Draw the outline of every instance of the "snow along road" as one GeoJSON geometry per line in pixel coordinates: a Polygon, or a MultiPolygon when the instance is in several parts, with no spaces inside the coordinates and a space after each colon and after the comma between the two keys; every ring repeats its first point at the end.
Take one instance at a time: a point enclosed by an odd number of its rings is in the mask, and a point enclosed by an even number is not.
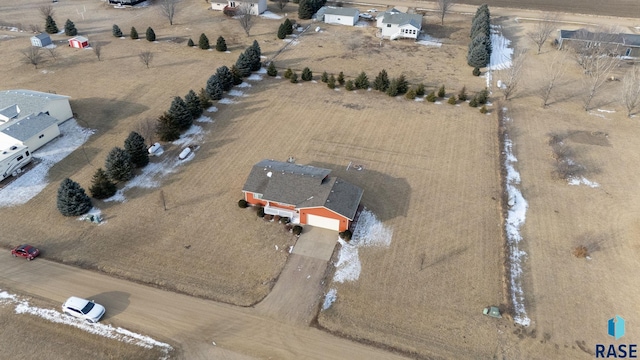
{"type": "Polygon", "coordinates": [[[107,310],[102,322],[111,323],[174,345],[179,349],[178,357],[185,359],[346,359],[389,360],[406,358],[378,349],[333,336],[315,328],[298,326],[259,316],[254,308],[242,308],[165,291],[97,273],[53,262],[40,258],[30,262],[12,258],[8,253],[0,257],[0,289],[46,298],[61,304],[71,295],[93,299],[105,306],[107,310]]]}

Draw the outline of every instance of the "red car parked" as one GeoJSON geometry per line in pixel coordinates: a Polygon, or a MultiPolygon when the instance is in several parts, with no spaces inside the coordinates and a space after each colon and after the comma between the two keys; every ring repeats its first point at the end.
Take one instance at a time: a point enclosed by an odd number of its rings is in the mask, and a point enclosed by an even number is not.
{"type": "Polygon", "coordinates": [[[30,261],[39,255],[39,250],[31,245],[23,244],[11,250],[11,252],[12,256],[16,257],[18,256],[23,257],[30,261]]]}

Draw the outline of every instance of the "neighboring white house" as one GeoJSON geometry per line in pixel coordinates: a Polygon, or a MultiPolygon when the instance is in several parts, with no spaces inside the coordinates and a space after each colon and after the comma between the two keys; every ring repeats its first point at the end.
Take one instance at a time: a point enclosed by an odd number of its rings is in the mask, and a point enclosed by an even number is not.
{"type": "Polygon", "coordinates": [[[356,8],[333,7],[327,6],[324,11],[324,22],[328,24],[338,24],[351,26],[355,25],[359,18],[359,12],[356,8]]]}
{"type": "Polygon", "coordinates": [[[422,28],[422,15],[418,14],[410,14],[402,12],[395,8],[394,8],[376,16],[377,27],[381,29],[381,34],[383,38],[389,38],[392,40],[400,38],[408,38],[417,39],[422,28]]]}
{"type": "Polygon", "coordinates": [[[32,114],[45,113],[57,119],[57,123],[59,124],[73,117],[73,114],[69,102],[69,97],[63,95],[27,90],[9,90],[5,91],[0,91],[0,125],[5,122],[25,117],[32,114]]]}
{"type": "Polygon", "coordinates": [[[259,15],[263,13],[267,10],[267,0],[249,0],[239,1],[229,0],[226,2],[221,2],[218,0],[212,0],[211,5],[213,10],[223,11],[226,8],[236,11],[245,5],[249,10],[251,15],[259,15]]]}

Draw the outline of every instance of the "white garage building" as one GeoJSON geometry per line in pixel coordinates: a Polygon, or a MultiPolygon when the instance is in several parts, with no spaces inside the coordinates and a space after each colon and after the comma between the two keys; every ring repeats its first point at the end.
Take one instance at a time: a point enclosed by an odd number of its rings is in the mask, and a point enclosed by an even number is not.
{"type": "Polygon", "coordinates": [[[354,26],[359,18],[359,12],[356,8],[333,7],[327,6],[324,11],[324,22],[328,24],[338,24],[343,25],[354,26]]]}

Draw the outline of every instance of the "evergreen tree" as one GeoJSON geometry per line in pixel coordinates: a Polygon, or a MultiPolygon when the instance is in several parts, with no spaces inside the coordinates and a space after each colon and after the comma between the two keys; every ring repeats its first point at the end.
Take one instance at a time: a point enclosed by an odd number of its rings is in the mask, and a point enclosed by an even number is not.
{"type": "Polygon", "coordinates": [[[218,68],[217,67],[216,73],[224,91],[229,91],[233,86],[233,76],[230,70],[227,66],[222,66],[218,68]]]}
{"type": "Polygon", "coordinates": [[[482,90],[477,94],[476,94],[475,98],[479,105],[480,104],[486,104],[487,100],[488,101],[489,92],[486,88],[482,90]]]}
{"type": "Polygon", "coordinates": [[[173,118],[166,112],[158,118],[158,122],[156,126],[156,133],[161,141],[172,141],[177,140],[180,136],[180,132],[179,128],[173,118]]]}
{"type": "Polygon", "coordinates": [[[437,99],[436,95],[434,91],[432,91],[426,96],[426,100],[429,102],[435,102],[437,99]]]}
{"type": "Polygon", "coordinates": [[[261,67],[261,50],[257,41],[254,40],[253,44],[249,47],[244,52],[246,59],[248,59],[251,71],[258,71],[261,67]]]}
{"type": "Polygon", "coordinates": [[[446,94],[445,87],[443,84],[439,89],[437,94],[439,98],[444,98],[446,94]]]}
{"type": "Polygon", "coordinates": [[[201,88],[199,93],[198,96],[199,102],[203,111],[207,109],[212,105],[211,100],[208,95],[205,89],[201,88]]]}
{"type": "Polygon", "coordinates": [[[134,175],[133,173],[134,167],[129,153],[123,149],[118,147],[114,147],[107,156],[105,163],[105,171],[108,177],[113,181],[119,182],[120,181],[126,181],[132,179],[134,175]]]}
{"type": "MultiPolygon", "coordinates": [[[[381,91],[382,92],[386,92],[390,84],[389,78],[387,73],[385,69],[384,69],[379,72],[379,73],[374,80],[372,87],[375,90],[381,91]]],[[[396,95],[391,95],[394,96],[396,95]]]]}
{"type": "Polygon", "coordinates": [[[416,93],[415,89],[411,88],[405,94],[405,98],[409,100],[414,100],[416,97],[416,93]]]}
{"type": "Polygon", "coordinates": [[[338,82],[340,86],[345,85],[345,78],[343,72],[341,71],[338,76],[337,79],[338,82]]]}
{"type": "Polygon", "coordinates": [[[61,183],[58,190],[57,199],[57,207],[61,214],[65,216],[77,216],[85,214],[91,210],[92,206],[91,199],[86,194],[84,189],[77,183],[66,177],[61,183]]]}
{"type": "Polygon", "coordinates": [[[350,91],[354,90],[355,86],[353,81],[351,80],[347,80],[345,83],[345,90],[350,91]]]}
{"type": "Polygon", "coordinates": [[[456,103],[456,97],[457,96],[453,95],[448,99],[447,103],[452,105],[456,105],[457,101],[456,103]]]}
{"type": "Polygon", "coordinates": [[[175,97],[168,111],[169,114],[174,120],[181,131],[189,128],[193,123],[193,117],[186,104],[181,97],[175,97]]]}
{"type": "Polygon", "coordinates": [[[458,95],[459,100],[462,101],[466,101],[468,97],[466,89],[466,86],[463,86],[458,95]]]}
{"type": "Polygon", "coordinates": [[[488,64],[489,60],[489,55],[487,51],[486,43],[487,39],[484,35],[478,35],[473,40],[470,45],[467,60],[469,65],[473,67],[484,67],[488,64]]]}
{"type": "Polygon", "coordinates": [[[211,100],[218,100],[222,99],[223,93],[223,88],[220,80],[216,74],[214,74],[209,78],[207,82],[206,89],[208,95],[211,100]]]}
{"type": "Polygon", "coordinates": [[[251,59],[247,57],[246,52],[246,51],[242,53],[241,53],[238,58],[235,64],[238,70],[242,77],[248,77],[251,73],[251,59]]]}
{"type": "Polygon", "coordinates": [[[298,81],[298,76],[294,71],[289,78],[290,82],[293,83],[297,83],[298,81]]]}
{"type": "Polygon", "coordinates": [[[190,90],[184,99],[187,107],[193,118],[193,119],[197,119],[201,116],[203,112],[203,108],[198,95],[192,90],[190,90]]]}
{"type": "Polygon", "coordinates": [[[56,34],[60,31],[59,30],[55,22],[52,17],[52,16],[48,15],[46,19],[45,29],[47,33],[52,34],[56,34]]]}
{"type": "Polygon", "coordinates": [[[138,132],[132,131],[127,138],[124,143],[124,147],[125,151],[129,153],[131,160],[132,164],[137,168],[141,168],[145,166],[149,163],[149,154],[146,147],[145,143],[145,139],[138,132]]]}
{"type": "Polygon", "coordinates": [[[302,80],[305,81],[311,81],[313,76],[312,73],[312,71],[307,67],[305,67],[302,72],[301,77],[302,80]]]}
{"type": "Polygon", "coordinates": [[[139,39],[139,35],[135,27],[131,27],[130,34],[130,38],[134,40],[135,40],[139,39]]]}
{"type": "Polygon", "coordinates": [[[298,15],[299,19],[305,20],[307,19],[311,19],[314,13],[313,5],[312,0],[300,0],[298,11],[298,15]]]}
{"type": "Polygon", "coordinates": [[[194,47],[195,45],[195,44],[191,38],[189,38],[187,45],[189,47],[194,47]]]}
{"type": "Polygon", "coordinates": [[[472,72],[473,76],[479,76],[481,75],[481,71],[480,71],[479,67],[474,67],[474,68],[472,72]]]}
{"type": "Polygon", "coordinates": [[[293,72],[291,68],[287,68],[285,72],[284,73],[284,78],[289,79],[290,79],[290,78],[293,73],[293,72]]]}
{"type": "Polygon", "coordinates": [[[336,80],[333,74],[331,75],[330,75],[327,82],[327,86],[331,89],[335,89],[336,85],[336,80]]]}
{"type": "Polygon", "coordinates": [[[123,36],[122,32],[118,25],[116,24],[114,24],[112,28],[112,32],[113,36],[119,38],[123,36]]]}
{"type": "Polygon", "coordinates": [[[200,36],[199,41],[199,48],[205,50],[211,49],[210,48],[210,46],[209,41],[207,37],[203,32],[200,36]]]}
{"type": "Polygon", "coordinates": [[[94,174],[92,180],[92,184],[89,190],[92,197],[96,199],[106,199],[112,196],[117,192],[117,188],[115,183],[110,180],[107,175],[101,167],[94,174]]]}
{"type": "Polygon", "coordinates": [[[365,90],[369,88],[369,81],[367,76],[365,72],[363,70],[358,76],[355,80],[354,83],[356,89],[363,89],[365,90]]]}
{"type": "Polygon", "coordinates": [[[289,18],[286,18],[283,24],[284,24],[285,31],[286,35],[290,35],[293,34],[293,25],[289,18]]]}
{"type": "Polygon", "coordinates": [[[398,87],[398,79],[395,78],[390,81],[388,86],[386,90],[386,94],[392,97],[394,97],[398,95],[399,94],[398,87]]]}
{"type": "Polygon", "coordinates": [[[277,35],[278,39],[285,39],[287,34],[286,29],[284,24],[280,24],[280,25],[278,29],[277,35]]]}
{"type": "Polygon", "coordinates": [[[146,31],[146,38],[149,42],[153,42],[156,40],[156,36],[155,33],[151,27],[148,27],[146,31]]]}
{"type": "Polygon", "coordinates": [[[216,50],[220,52],[228,51],[227,50],[227,45],[225,39],[221,36],[220,35],[217,39],[216,44],[216,50]]]}
{"type": "Polygon", "coordinates": [[[403,74],[402,74],[396,79],[397,83],[398,93],[400,94],[404,94],[409,90],[409,86],[408,82],[403,74]]]}
{"type": "Polygon", "coordinates": [[[231,68],[231,73],[233,77],[233,85],[240,85],[243,81],[242,72],[238,69],[236,65],[233,65],[231,68]]]}
{"type": "Polygon", "coordinates": [[[328,73],[325,71],[324,71],[321,76],[321,80],[323,83],[327,83],[328,81],[328,77],[329,79],[328,73]]]}
{"type": "Polygon", "coordinates": [[[67,19],[64,29],[65,31],[65,35],[70,36],[76,36],[77,34],[78,33],[74,23],[69,19],[67,19]]]}
{"type": "Polygon", "coordinates": [[[267,75],[273,77],[277,76],[277,70],[273,61],[272,60],[269,64],[269,65],[267,68],[267,75]]]}
{"type": "Polygon", "coordinates": [[[425,92],[425,87],[423,83],[419,83],[416,89],[416,96],[424,96],[425,92]]]}
{"type": "Polygon", "coordinates": [[[475,96],[474,98],[472,98],[469,102],[469,106],[472,107],[476,107],[478,106],[478,102],[475,96]]]}

